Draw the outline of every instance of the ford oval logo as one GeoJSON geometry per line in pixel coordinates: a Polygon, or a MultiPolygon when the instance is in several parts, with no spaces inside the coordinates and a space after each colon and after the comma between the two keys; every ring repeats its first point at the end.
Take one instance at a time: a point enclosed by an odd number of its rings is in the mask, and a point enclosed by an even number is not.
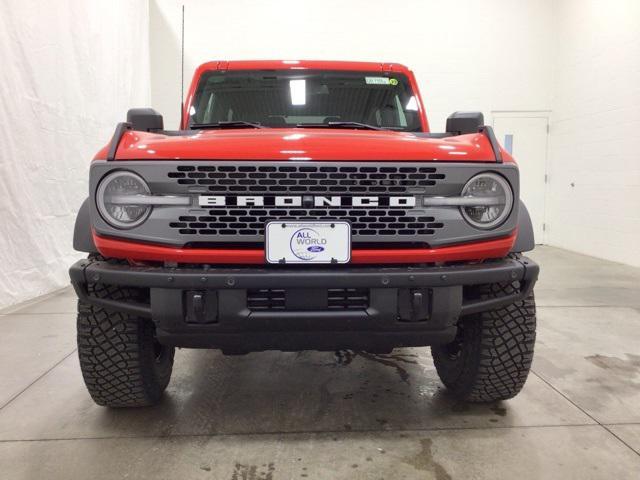
{"type": "Polygon", "coordinates": [[[314,246],[310,246],[306,249],[310,252],[314,253],[318,253],[324,251],[324,247],[316,245],[312,245],[314,246]]]}

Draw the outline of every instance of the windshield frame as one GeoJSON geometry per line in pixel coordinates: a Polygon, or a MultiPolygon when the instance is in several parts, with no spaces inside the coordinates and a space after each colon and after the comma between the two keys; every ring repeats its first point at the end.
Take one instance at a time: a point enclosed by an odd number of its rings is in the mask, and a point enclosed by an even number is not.
{"type": "MultiPolygon", "coordinates": [[[[428,125],[424,113],[421,98],[412,72],[404,67],[404,71],[391,70],[326,68],[301,68],[297,69],[289,68],[249,68],[222,70],[214,68],[199,69],[192,82],[188,96],[188,101],[183,110],[181,125],[183,129],[191,129],[193,125],[197,123],[190,114],[198,100],[199,95],[204,83],[213,75],[239,74],[246,73],[250,74],[263,73],[295,77],[318,74],[347,74],[364,77],[382,77],[399,80],[404,86],[403,93],[410,96],[415,105],[414,109],[408,109],[398,101],[398,107],[396,111],[405,119],[408,111],[415,112],[415,118],[406,126],[396,126],[372,125],[372,130],[382,130],[400,132],[428,132],[428,125]]],[[[265,123],[264,128],[280,128],[291,129],[312,127],[317,128],[324,125],[310,122],[306,123],[295,122],[282,125],[271,126],[265,123]]],[[[328,122],[325,128],[339,130],[330,123],[359,123],[348,120],[344,122],[328,122]]],[[[248,121],[243,119],[237,119],[241,121],[248,121]]]]}

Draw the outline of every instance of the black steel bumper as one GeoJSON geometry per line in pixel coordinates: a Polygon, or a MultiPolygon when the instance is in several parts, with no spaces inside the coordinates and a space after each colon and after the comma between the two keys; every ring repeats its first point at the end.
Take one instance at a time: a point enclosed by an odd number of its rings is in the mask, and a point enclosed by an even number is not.
{"type": "Polygon", "coordinates": [[[99,261],[81,260],[70,268],[71,280],[80,299],[93,305],[153,319],[158,337],[162,343],[184,347],[220,348],[229,354],[271,349],[288,350],[332,350],[341,348],[383,351],[402,346],[419,346],[450,342],[455,336],[458,317],[508,305],[528,295],[537,279],[539,267],[527,257],[516,259],[509,258],[480,264],[439,267],[427,266],[379,267],[369,266],[303,267],[182,268],[136,267],[99,261]],[[87,283],[98,283],[142,288],[149,293],[144,303],[132,303],[90,296],[87,283]],[[518,293],[503,297],[480,299],[473,295],[475,285],[518,281],[520,286],[518,293]],[[367,304],[344,307],[327,304],[327,291],[359,289],[367,304]],[[277,292],[283,301],[274,306],[267,302],[259,308],[253,308],[251,300],[256,291],[277,292]]]}

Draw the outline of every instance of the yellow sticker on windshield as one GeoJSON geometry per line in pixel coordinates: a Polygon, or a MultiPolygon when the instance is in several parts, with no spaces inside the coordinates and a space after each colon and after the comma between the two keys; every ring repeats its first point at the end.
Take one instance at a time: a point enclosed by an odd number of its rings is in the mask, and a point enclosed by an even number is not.
{"type": "Polygon", "coordinates": [[[394,78],[391,78],[389,81],[390,84],[394,86],[398,85],[398,80],[394,78]]]}

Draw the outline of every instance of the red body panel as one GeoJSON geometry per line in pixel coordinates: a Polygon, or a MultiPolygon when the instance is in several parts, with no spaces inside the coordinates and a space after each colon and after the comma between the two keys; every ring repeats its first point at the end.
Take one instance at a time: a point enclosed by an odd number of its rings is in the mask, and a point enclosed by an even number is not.
{"type": "MultiPolygon", "coordinates": [[[[146,244],[122,240],[100,237],[94,233],[93,237],[96,246],[101,254],[107,257],[122,258],[143,261],[162,261],[184,263],[230,264],[265,264],[265,252],[261,249],[188,249],[146,244]]],[[[416,249],[353,249],[351,259],[352,264],[431,263],[435,262],[483,260],[491,258],[501,258],[507,255],[515,242],[515,233],[510,236],[494,240],[436,248],[416,249]]]]}
{"type": "Polygon", "coordinates": [[[471,134],[438,139],[417,137],[413,133],[384,131],[348,130],[321,130],[293,128],[206,130],[191,136],[171,136],[135,131],[129,131],[124,134],[117,152],[117,160],[177,160],[181,159],[196,160],[200,159],[241,160],[294,160],[379,161],[473,161],[484,162],[493,161],[494,157],[489,140],[482,134],[471,134]]]}

